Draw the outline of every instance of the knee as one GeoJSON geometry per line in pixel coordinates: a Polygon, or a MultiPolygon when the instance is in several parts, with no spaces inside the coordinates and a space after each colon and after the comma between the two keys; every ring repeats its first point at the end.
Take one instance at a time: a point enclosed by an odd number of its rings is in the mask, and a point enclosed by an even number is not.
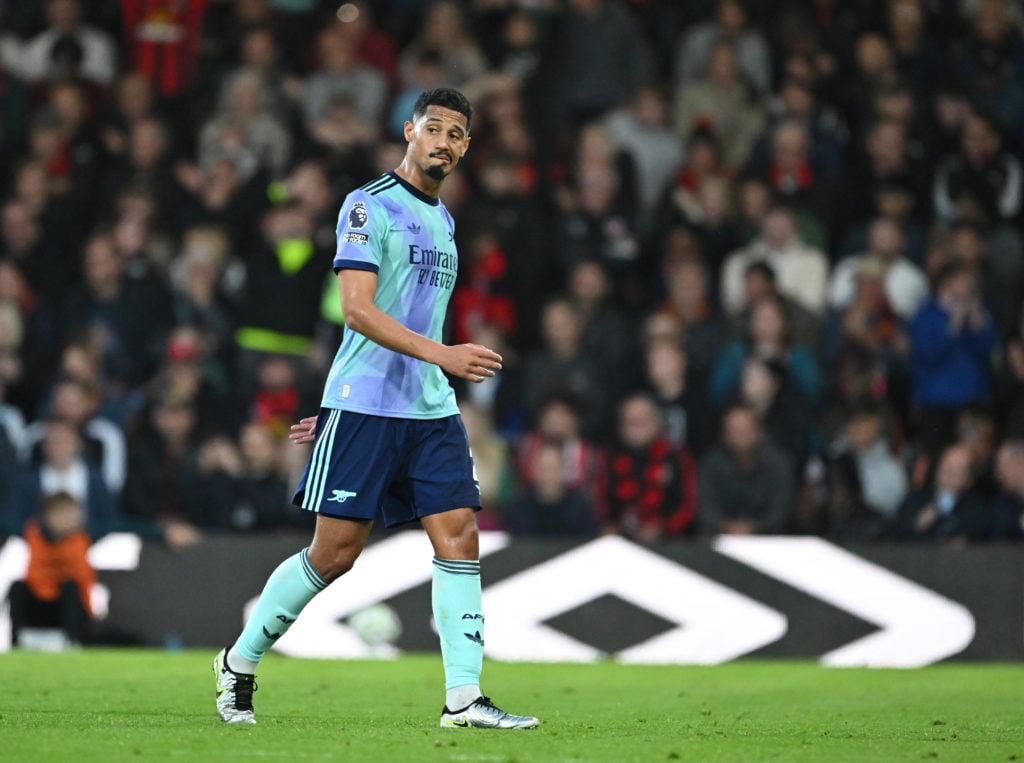
{"type": "Polygon", "coordinates": [[[468,520],[460,524],[454,528],[436,544],[435,552],[439,558],[458,560],[475,560],[479,558],[479,538],[478,529],[475,521],[475,517],[471,515],[468,520]]]}
{"type": "Polygon", "coordinates": [[[352,569],[360,550],[349,547],[341,547],[324,550],[318,548],[314,545],[308,552],[309,560],[317,573],[329,583],[340,577],[352,569]]]}

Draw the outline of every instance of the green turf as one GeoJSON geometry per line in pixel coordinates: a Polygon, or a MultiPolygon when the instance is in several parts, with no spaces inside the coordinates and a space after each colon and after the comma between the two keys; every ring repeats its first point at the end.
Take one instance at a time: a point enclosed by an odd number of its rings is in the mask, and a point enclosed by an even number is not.
{"type": "Polygon", "coordinates": [[[537,714],[544,723],[538,731],[443,730],[436,727],[441,700],[439,658],[429,655],[374,662],[300,660],[271,656],[262,665],[256,701],[258,726],[224,726],[214,713],[210,653],[100,650],[57,655],[29,653],[0,654],[0,761],[226,761],[230,760],[459,761],[773,761],[1024,761],[1024,667],[1017,665],[946,665],[915,671],[827,670],[805,662],[739,662],[717,667],[628,667],[615,664],[580,665],[486,664],[486,686],[498,703],[513,712],[537,714]]]}

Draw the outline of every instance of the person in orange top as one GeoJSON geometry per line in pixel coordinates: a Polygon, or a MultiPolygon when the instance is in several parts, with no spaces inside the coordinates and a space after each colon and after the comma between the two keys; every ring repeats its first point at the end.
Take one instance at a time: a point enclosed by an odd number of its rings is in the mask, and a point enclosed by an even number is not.
{"type": "Polygon", "coordinates": [[[25,580],[13,583],[9,593],[13,643],[18,646],[20,632],[25,628],[60,628],[71,643],[82,643],[92,617],[92,610],[89,595],[96,578],[95,572],[88,562],[87,553],[91,540],[84,528],[84,511],[81,503],[65,491],[45,496],[40,514],[26,523],[23,535],[29,546],[29,560],[25,580]]]}

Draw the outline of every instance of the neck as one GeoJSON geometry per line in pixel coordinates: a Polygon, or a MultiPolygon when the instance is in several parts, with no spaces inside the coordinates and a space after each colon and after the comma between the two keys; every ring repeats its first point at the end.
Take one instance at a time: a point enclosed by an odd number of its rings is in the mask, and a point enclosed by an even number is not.
{"type": "Polygon", "coordinates": [[[418,190],[427,195],[433,198],[438,198],[442,187],[443,180],[437,180],[427,175],[406,156],[398,167],[394,170],[395,174],[412,185],[418,190]]]}

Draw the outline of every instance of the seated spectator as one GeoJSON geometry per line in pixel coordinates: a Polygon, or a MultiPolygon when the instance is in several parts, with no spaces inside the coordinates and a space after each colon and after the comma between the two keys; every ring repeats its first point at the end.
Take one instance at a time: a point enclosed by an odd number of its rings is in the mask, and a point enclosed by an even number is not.
{"type": "Polygon", "coordinates": [[[720,406],[724,405],[737,391],[745,361],[750,358],[776,362],[784,370],[798,392],[809,402],[817,402],[821,391],[820,372],[813,354],[805,347],[793,343],[791,339],[791,321],[781,300],[770,296],[761,299],[752,307],[743,337],[735,340],[722,349],[710,381],[709,392],[712,402],[720,406]]]}
{"type": "Polygon", "coordinates": [[[230,389],[225,369],[212,360],[204,337],[199,331],[188,325],[175,327],[166,341],[163,362],[147,387],[188,402],[196,408],[201,434],[217,434],[233,429],[237,424],[237,411],[229,395],[230,389]]]}
{"type": "Polygon", "coordinates": [[[534,479],[532,483],[522,488],[512,499],[503,513],[505,530],[516,536],[541,537],[565,536],[586,537],[596,535],[598,527],[594,506],[581,490],[569,486],[566,479],[565,456],[561,447],[554,443],[542,444],[536,454],[534,479]]]}
{"type": "Polygon", "coordinates": [[[743,406],[737,406],[727,410],[723,420],[721,440],[701,460],[698,479],[699,491],[698,525],[702,534],[767,534],[785,532],[793,510],[794,493],[792,463],[785,453],[766,440],[754,412],[743,406]]]}
{"type": "Polygon", "coordinates": [[[713,306],[708,271],[697,251],[695,236],[685,228],[676,228],[667,236],[662,267],[663,287],[666,295],[657,312],[648,316],[648,322],[675,324],[679,333],[678,341],[685,344],[694,384],[704,388],[712,372],[723,341],[724,328],[713,306]]]}
{"type": "Polygon", "coordinates": [[[896,222],[880,216],[871,225],[867,251],[855,256],[845,258],[835,267],[829,287],[829,306],[834,309],[845,309],[854,299],[856,276],[866,263],[873,262],[882,273],[884,288],[888,303],[903,321],[911,320],[929,295],[929,283],[926,275],[904,255],[904,235],[896,222]]]}
{"type": "Polygon", "coordinates": [[[680,89],[676,109],[676,129],[684,140],[695,130],[709,130],[715,134],[721,143],[726,166],[736,169],[745,164],[764,121],[764,108],[741,76],[738,66],[737,53],[733,43],[727,40],[720,40],[712,47],[706,77],[684,84],[680,89]]]}
{"type": "Polygon", "coordinates": [[[237,445],[225,436],[215,437],[200,446],[197,464],[198,472],[197,505],[192,512],[197,525],[204,529],[237,532],[262,532],[309,525],[310,516],[291,507],[289,487],[282,475],[278,460],[280,438],[270,428],[251,422],[241,429],[237,445]]]}
{"type": "Polygon", "coordinates": [[[77,75],[99,86],[110,86],[116,74],[116,63],[114,41],[104,32],[81,22],[81,9],[79,0],[46,0],[47,28],[24,44],[17,58],[17,74],[29,82],[59,78],[71,75],[77,75]]]}
{"type": "Polygon", "coordinates": [[[169,547],[176,550],[194,545],[201,540],[201,534],[194,524],[194,512],[199,503],[197,497],[199,481],[195,432],[197,423],[195,410],[191,402],[157,394],[149,403],[140,427],[129,438],[129,467],[124,493],[124,511],[127,525],[142,533],[162,538],[169,547]]]}
{"type": "Polygon", "coordinates": [[[866,401],[890,400],[904,426],[909,402],[909,367],[910,345],[908,324],[892,310],[884,290],[884,271],[876,260],[865,260],[856,274],[853,294],[846,308],[831,311],[825,327],[820,353],[822,367],[835,370],[827,378],[829,399],[839,405],[858,405],[866,401]]]}
{"type": "Polygon", "coordinates": [[[998,127],[991,117],[976,112],[967,117],[962,130],[959,151],[942,159],[936,170],[933,189],[935,211],[939,219],[947,223],[966,220],[985,225],[1015,219],[1021,210],[1024,197],[1024,174],[1020,160],[1006,149],[998,127]]]}
{"type": "MultiPolygon", "coordinates": [[[[844,430],[829,447],[829,457],[832,462],[846,460],[853,466],[855,482],[847,492],[853,498],[860,501],[866,509],[881,518],[886,525],[894,524],[899,508],[908,492],[908,478],[902,463],[894,451],[891,435],[887,431],[887,414],[883,408],[872,404],[864,404],[853,411],[848,419],[844,430]]],[[[843,512],[850,515],[856,512],[843,512]]]]}
{"type": "Polygon", "coordinates": [[[66,318],[68,324],[89,337],[96,351],[102,355],[104,373],[109,378],[128,385],[138,385],[153,374],[161,343],[152,341],[163,335],[170,317],[159,310],[154,310],[144,287],[128,278],[125,269],[126,263],[119,257],[112,236],[98,232],[87,243],[84,253],[84,281],[73,288],[67,299],[66,318]]]}
{"type": "Polygon", "coordinates": [[[593,444],[581,436],[579,414],[573,399],[567,395],[553,395],[544,402],[537,415],[534,429],[526,434],[519,444],[517,457],[520,481],[529,487],[536,479],[536,459],[541,447],[546,444],[556,444],[562,448],[566,482],[570,488],[583,490],[590,498],[594,487],[594,482],[599,462],[599,452],[593,444]]]}
{"type": "Polygon", "coordinates": [[[744,363],[739,384],[732,402],[746,406],[756,414],[767,438],[784,451],[790,458],[795,470],[794,477],[802,476],[805,463],[811,452],[813,427],[812,408],[807,399],[795,385],[790,381],[787,368],[776,360],[750,356],[744,363]]]}
{"type": "Polygon", "coordinates": [[[689,529],[696,513],[697,495],[696,467],[690,451],[684,446],[680,448],[673,447],[664,434],[664,424],[658,404],[646,394],[635,394],[626,398],[619,406],[616,439],[603,457],[596,497],[599,514],[604,531],[618,533],[646,542],[683,534],[689,529]]]}
{"type": "Polygon", "coordinates": [[[244,182],[262,170],[274,179],[283,176],[287,168],[291,152],[291,138],[286,128],[272,111],[267,85],[258,73],[244,70],[233,77],[224,87],[219,107],[199,133],[199,165],[208,171],[218,160],[227,159],[236,167],[240,180],[244,182]]]}
{"type": "Polygon", "coordinates": [[[817,347],[821,325],[819,318],[795,301],[782,294],[779,290],[775,271],[767,261],[757,260],[750,263],[744,272],[743,285],[744,292],[743,307],[740,311],[730,317],[730,333],[734,338],[743,336],[750,322],[752,310],[762,299],[771,298],[782,303],[788,316],[794,344],[809,348],[817,347]]]}
{"type": "Polygon", "coordinates": [[[380,124],[388,93],[388,82],[384,74],[372,67],[359,62],[355,52],[341,27],[333,26],[321,32],[316,42],[321,66],[307,79],[304,98],[304,112],[306,125],[308,130],[323,118],[331,104],[341,95],[352,103],[359,118],[367,124],[375,126],[380,124]]]}
{"type": "Polygon", "coordinates": [[[28,520],[35,515],[46,496],[61,492],[69,493],[81,506],[84,513],[84,525],[91,538],[97,539],[116,527],[119,523],[117,503],[107,487],[98,468],[89,464],[83,456],[83,445],[80,433],[72,423],[54,418],[47,423],[42,445],[42,461],[37,465],[24,467],[14,482],[3,511],[2,524],[9,533],[18,533],[28,520]]]}
{"type": "Polygon", "coordinates": [[[639,89],[629,106],[613,112],[604,123],[609,136],[615,145],[630,156],[636,169],[640,228],[647,231],[656,207],[683,160],[683,147],[667,123],[668,110],[664,93],[656,87],[649,85],[639,89]]]}
{"type": "MultiPolygon", "coordinates": [[[[57,381],[53,389],[47,414],[50,419],[59,418],[69,423],[79,431],[83,446],[83,456],[89,465],[98,468],[111,495],[118,496],[124,486],[126,463],[125,438],[123,431],[116,423],[100,414],[101,397],[96,383],[72,378],[65,378],[57,381]]],[[[26,428],[20,458],[27,463],[40,463],[41,455],[36,452],[49,429],[49,422],[45,418],[32,423],[26,428]]]]}
{"type": "Polygon", "coordinates": [[[1024,534],[1024,440],[1018,438],[1005,441],[998,449],[996,459],[995,474],[1001,490],[993,507],[992,524],[992,537],[999,539],[1020,539],[1024,534]]]}
{"type": "Polygon", "coordinates": [[[815,315],[821,315],[826,305],[828,261],[823,252],[807,245],[798,235],[795,212],[785,205],[775,204],[764,217],[760,235],[750,245],[731,254],[725,261],[722,277],[722,291],[721,304],[728,313],[734,314],[743,309],[743,277],[747,267],[752,261],[764,260],[775,270],[779,292],[793,300],[815,315]]]}
{"type": "Polygon", "coordinates": [[[932,484],[911,494],[900,508],[899,518],[900,536],[905,539],[950,541],[957,540],[983,540],[989,537],[992,521],[990,505],[976,487],[976,476],[972,469],[971,455],[967,447],[957,444],[946,449],[940,457],[932,484]]]}
{"type": "Polygon", "coordinates": [[[687,352],[679,342],[668,338],[659,337],[646,342],[644,365],[645,374],[644,385],[658,405],[664,425],[664,434],[674,448],[688,447],[696,457],[702,455],[710,439],[709,414],[698,387],[690,383],[687,352]]]}
{"type": "Polygon", "coordinates": [[[761,94],[769,93],[772,79],[772,63],[770,49],[762,31],[751,26],[743,3],[738,0],[717,0],[714,4],[714,18],[687,30],[677,49],[675,68],[675,78],[680,84],[705,76],[710,66],[714,46],[721,40],[730,41],[735,47],[738,68],[744,78],[761,94]]]}
{"type": "Polygon", "coordinates": [[[935,296],[921,308],[913,322],[911,331],[913,399],[919,410],[917,416],[917,433],[924,450],[934,457],[953,440],[956,417],[964,407],[988,405],[992,394],[991,358],[997,339],[992,318],[981,302],[974,274],[961,264],[955,263],[943,269],[937,280],[935,296]]]}
{"type": "Polygon", "coordinates": [[[30,647],[29,629],[58,629],[68,645],[78,645],[88,641],[92,616],[91,593],[97,575],[88,561],[87,554],[91,541],[85,527],[85,512],[80,502],[67,492],[57,492],[45,497],[38,513],[25,523],[23,534],[29,549],[28,564],[24,579],[12,582],[9,593],[12,637],[13,646],[30,647]]]}
{"type": "Polygon", "coordinates": [[[568,301],[558,298],[548,303],[543,310],[542,319],[543,346],[527,356],[524,377],[524,392],[528,415],[538,418],[542,404],[552,395],[569,395],[577,400],[582,432],[589,437],[600,436],[606,423],[604,381],[599,372],[598,359],[584,353],[580,344],[581,336],[580,316],[568,301]]]}

